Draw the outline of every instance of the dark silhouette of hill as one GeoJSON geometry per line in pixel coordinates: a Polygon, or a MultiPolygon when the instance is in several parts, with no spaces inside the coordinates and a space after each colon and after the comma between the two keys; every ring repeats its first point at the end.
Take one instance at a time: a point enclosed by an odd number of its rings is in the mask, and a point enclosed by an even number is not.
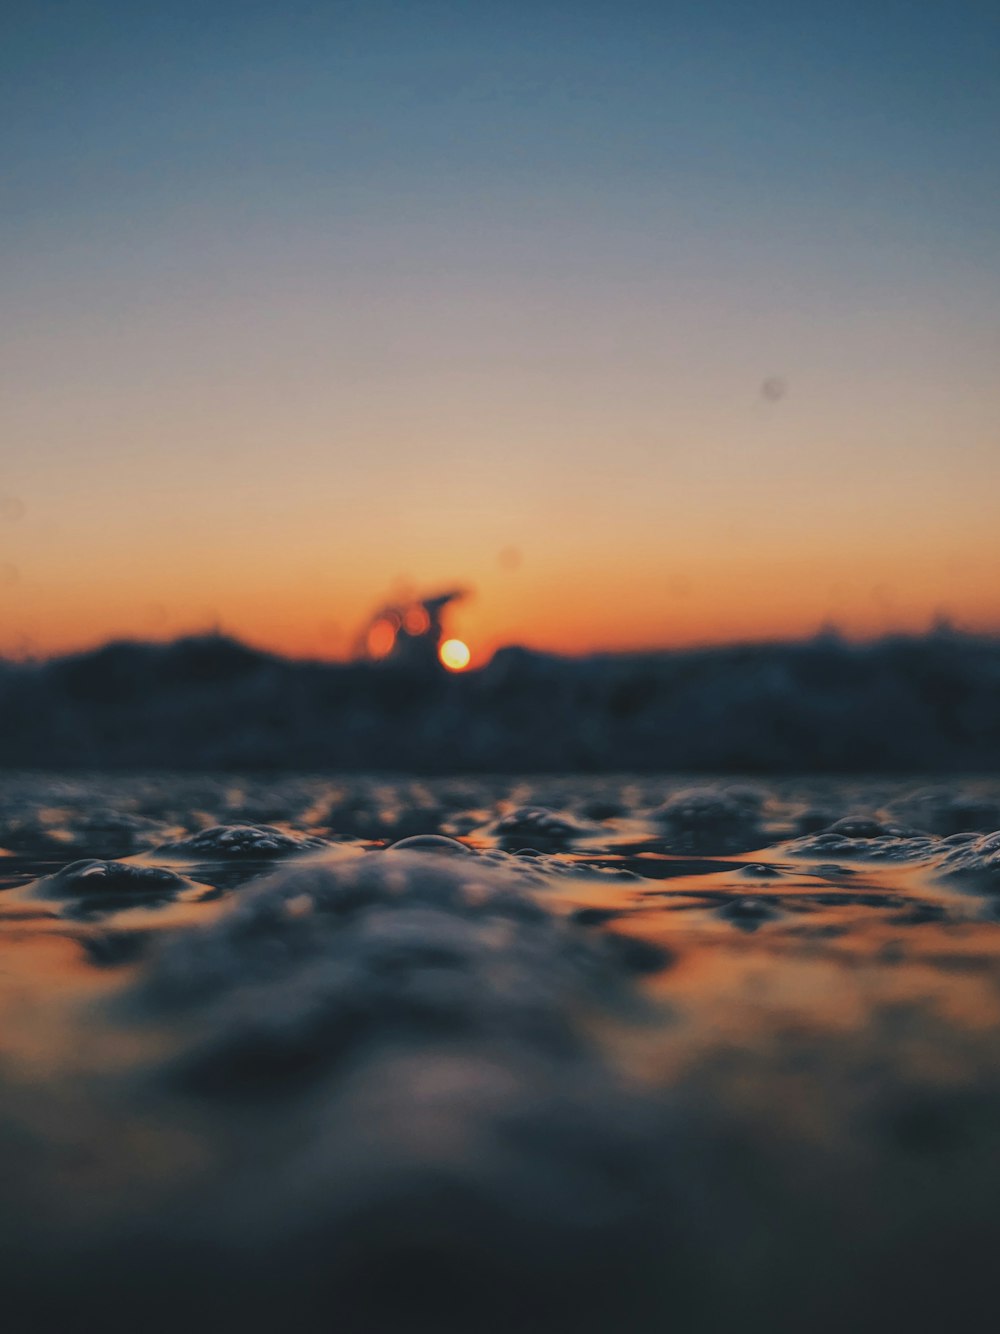
{"type": "Polygon", "coordinates": [[[849,772],[982,771],[1000,768],[1000,639],[940,630],[918,637],[896,637],[852,645],[830,634],[806,641],[567,659],[517,648],[502,649],[486,668],[458,675],[414,665],[293,661],[214,634],[161,644],[120,641],[83,653],[33,663],[0,662],[0,766],[55,768],[294,769],[388,771],[638,771],[849,772]]]}

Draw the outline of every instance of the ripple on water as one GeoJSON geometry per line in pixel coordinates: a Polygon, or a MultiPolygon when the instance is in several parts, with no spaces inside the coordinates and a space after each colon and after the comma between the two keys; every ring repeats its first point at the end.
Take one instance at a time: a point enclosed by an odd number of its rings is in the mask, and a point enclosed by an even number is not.
{"type": "Polygon", "coordinates": [[[665,846],[676,853],[708,853],[719,855],[751,850],[764,844],[767,839],[762,827],[763,795],[755,789],[734,785],[721,788],[693,788],[674,793],[657,809],[653,811],[652,817],[664,831],[665,846]]]}
{"type": "Polygon", "coordinates": [[[212,826],[190,836],[163,845],[155,850],[158,856],[181,859],[272,860],[296,855],[329,847],[328,841],[317,837],[292,835],[269,825],[226,824],[212,826]]]}
{"type": "Polygon", "coordinates": [[[974,888],[992,893],[1000,893],[1000,830],[980,837],[960,835],[944,840],[942,847],[947,849],[940,863],[940,876],[974,888]]]}
{"type": "Polygon", "coordinates": [[[566,813],[539,806],[519,806],[501,815],[489,829],[503,848],[518,850],[529,847],[544,851],[562,850],[571,847],[573,843],[593,831],[574,820],[566,813]]]}
{"type": "Polygon", "coordinates": [[[931,861],[939,851],[940,839],[865,816],[852,816],[840,819],[822,831],[785,843],[781,853],[791,857],[843,859],[849,861],[901,863],[931,861]]]}

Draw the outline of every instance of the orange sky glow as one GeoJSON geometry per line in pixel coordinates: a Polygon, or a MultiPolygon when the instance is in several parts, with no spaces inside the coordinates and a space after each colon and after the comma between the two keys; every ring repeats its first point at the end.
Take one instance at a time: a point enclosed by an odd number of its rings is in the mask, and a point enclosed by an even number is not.
{"type": "MultiPolygon", "coordinates": [[[[0,654],[47,655],[123,636],[161,638],[215,628],[287,654],[343,659],[381,602],[464,586],[475,594],[446,612],[445,630],[469,643],[474,666],[509,642],[567,653],[807,636],[832,623],[852,637],[924,629],[941,614],[968,630],[1000,630],[1000,287],[990,126],[965,65],[950,67],[935,36],[887,79],[879,39],[830,19],[818,44],[756,14],[738,42],[693,6],[677,34],[672,7],[626,18],[612,5],[571,32],[550,13],[526,44],[515,11],[446,6],[435,20],[394,5],[384,25],[369,6],[312,7],[306,28],[235,6],[222,35],[164,42],[109,30],[88,45],[43,17],[9,83],[20,120],[10,150],[11,202],[0,237],[0,654]]],[[[978,67],[989,55],[977,38],[962,57],[978,67]]]]}
{"type": "Polygon", "coordinates": [[[566,653],[803,636],[832,623],[853,637],[924,628],[942,613],[969,630],[1000,630],[997,421],[1000,405],[988,339],[954,328],[916,336],[892,312],[840,313],[818,328],[771,310],[763,352],[720,309],[601,300],[603,315],[640,321],[625,352],[594,347],[589,327],[532,327],[532,294],[485,286],[442,312],[439,295],[393,300],[395,354],[369,350],[367,376],[347,375],[337,357],[303,368],[308,348],[341,324],[342,312],[305,308],[297,344],[278,344],[266,319],[224,304],[229,377],[186,372],[194,342],[218,372],[216,331],[196,297],[165,343],[159,305],[131,328],[96,327],[86,339],[70,312],[23,361],[8,397],[8,450],[0,488],[0,651],[18,656],[66,651],[121,636],[161,638],[214,627],[283,653],[334,659],[349,656],[372,611],[385,599],[429,595],[459,584],[475,594],[446,612],[445,629],[469,643],[476,666],[509,642],[566,653]],[[788,391],[769,399],[757,371],[780,365],[788,391]],[[565,360],[543,376],[535,363],[542,352],[565,360]],[[498,309],[512,326],[497,343],[498,309]],[[499,356],[509,339],[517,358],[499,356]]]}
{"type": "Polygon", "coordinates": [[[216,628],[289,655],[336,659],[350,656],[369,616],[384,598],[432,594],[454,583],[455,567],[470,577],[471,595],[445,612],[446,631],[469,643],[473,667],[486,661],[497,648],[513,642],[565,653],[798,637],[834,625],[851,636],[867,637],[890,631],[921,631],[943,613],[963,628],[992,631],[999,627],[990,535],[971,533],[963,543],[929,539],[923,551],[863,547],[830,549],[800,536],[798,549],[787,549],[766,534],[720,535],[715,551],[680,542],[661,557],[623,541],[619,550],[560,551],[554,541],[518,548],[515,566],[510,548],[467,555],[438,553],[431,569],[382,575],[363,560],[324,563],[324,551],[288,553],[285,563],[272,554],[282,546],[276,542],[255,558],[238,549],[151,554],[129,565],[93,550],[63,564],[50,551],[47,565],[2,590],[9,616],[2,651],[17,656],[65,651],[120,637],[164,638],[216,628]]]}

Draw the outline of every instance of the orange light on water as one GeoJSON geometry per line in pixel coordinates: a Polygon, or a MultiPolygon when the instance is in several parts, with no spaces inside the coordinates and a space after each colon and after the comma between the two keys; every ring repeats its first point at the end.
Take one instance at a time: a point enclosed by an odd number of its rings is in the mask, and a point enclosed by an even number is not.
{"type": "Polygon", "coordinates": [[[470,649],[463,641],[456,639],[448,639],[442,643],[439,649],[439,657],[442,664],[450,671],[459,672],[465,669],[469,664],[471,657],[470,649]]]}

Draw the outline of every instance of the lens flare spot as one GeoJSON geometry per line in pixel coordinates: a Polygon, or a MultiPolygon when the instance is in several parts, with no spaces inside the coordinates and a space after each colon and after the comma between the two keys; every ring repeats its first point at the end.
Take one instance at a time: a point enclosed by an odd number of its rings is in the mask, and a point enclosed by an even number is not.
{"type": "Polygon", "coordinates": [[[380,619],[373,624],[368,632],[367,639],[367,648],[371,658],[380,659],[386,657],[392,650],[395,642],[396,632],[394,625],[387,619],[380,619]]]}
{"type": "Polygon", "coordinates": [[[442,664],[450,671],[459,672],[465,669],[469,664],[471,657],[470,649],[463,641],[456,639],[448,639],[441,644],[439,650],[439,657],[442,664]]]}
{"type": "Polygon", "coordinates": [[[424,606],[419,604],[406,611],[403,622],[406,632],[413,636],[420,636],[426,633],[430,627],[430,617],[424,606]]]}

